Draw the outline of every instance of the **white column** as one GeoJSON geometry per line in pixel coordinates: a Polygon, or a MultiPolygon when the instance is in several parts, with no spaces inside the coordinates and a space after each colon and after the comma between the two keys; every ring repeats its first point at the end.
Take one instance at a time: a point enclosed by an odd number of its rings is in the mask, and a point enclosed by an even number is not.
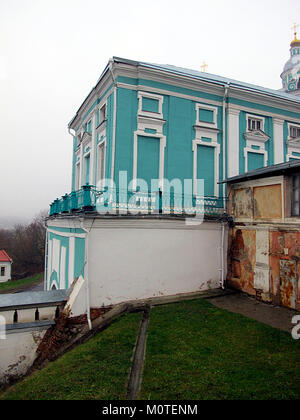
{"type": "Polygon", "coordinates": [[[228,118],[227,123],[228,121],[227,128],[227,146],[228,144],[227,151],[227,171],[228,177],[232,177],[239,174],[239,115],[240,111],[238,109],[228,106],[227,112],[228,118]]]}
{"type": "Polygon", "coordinates": [[[273,127],[274,157],[274,164],[280,163],[284,162],[284,150],[283,131],[283,125],[284,121],[281,119],[277,118],[273,118],[273,127]]]}
{"type": "Polygon", "coordinates": [[[91,142],[90,163],[90,184],[95,185],[96,185],[96,142],[97,138],[96,134],[97,116],[97,109],[99,108],[96,108],[93,114],[92,123],[92,138],[91,142]]]}

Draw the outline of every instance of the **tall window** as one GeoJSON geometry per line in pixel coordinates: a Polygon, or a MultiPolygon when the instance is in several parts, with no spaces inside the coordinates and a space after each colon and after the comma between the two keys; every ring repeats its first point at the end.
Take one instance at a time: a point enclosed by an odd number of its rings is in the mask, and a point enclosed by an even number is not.
{"type": "Polygon", "coordinates": [[[105,173],[104,175],[105,163],[105,144],[104,142],[100,144],[98,148],[98,161],[97,174],[97,178],[98,182],[104,179],[105,173]]]}
{"type": "Polygon", "coordinates": [[[99,114],[99,124],[100,124],[106,120],[106,104],[104,104],[101,108],[99,114]]]}
{"type": "Polygon", "coordinates": [[[300,194],[300,174],[297,174],[292,177],[292,197],[291,215],[294,216],[300,216],[300,198],[299,200],[300,194]]]}
{"type": "Polygon", "coordinates": [[[1,267],[1,276],[5,276],[5,267],[1,267]]]}
{"type": "Polygon", "coordinates": [[[80,189],[80,163],[77,163],[76,165],[75,182],[75,189],[78,190],[80,189]]]}

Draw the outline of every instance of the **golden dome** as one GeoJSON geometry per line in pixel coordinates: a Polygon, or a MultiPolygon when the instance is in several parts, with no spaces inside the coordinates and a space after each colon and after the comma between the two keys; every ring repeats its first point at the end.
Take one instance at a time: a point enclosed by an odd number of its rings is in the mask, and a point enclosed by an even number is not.
{"type": "Polygon", "coordinates": [[[300,46],[300,39],[297,39],[296,35],[295,34],[295,39],[291,42],[290,46],[293,47],[300,46]]]}

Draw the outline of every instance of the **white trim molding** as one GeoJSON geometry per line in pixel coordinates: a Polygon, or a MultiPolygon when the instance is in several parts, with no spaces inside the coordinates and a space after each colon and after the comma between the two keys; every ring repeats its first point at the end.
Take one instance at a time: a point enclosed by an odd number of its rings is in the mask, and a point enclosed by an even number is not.
{"type": "Polygon", "coordinates": [[[147,92],[138,91],[138,115],[140,116],[160,118],[162,119],[163,117],[162,104],[163,106],[163,96],[147,92]],[[158,101],[158,112],[154,112],[146,111],[143,110],[143,98],[153,99],[158,101]]]}
{"type": "Polygon", "coordinates": [[[295,153],[300,153],[300,138],[296,138],[296,139],[287,140],[288,151],[287,156],[287,158],[288,162],[290,158],[295,159],[300,159],[300,156],[296,156],[292,154],[295,153]]]}
{"type": "Polygon", "coordinates": [[[246,132],[252,132],[256,130],[249,130],[248,125],[248,120],[251,119],[256,120],[261,122],[260,131],[264,131],[265,125],[265,117],[255,114],[251,114],[247,113],[246,116],[246,132]]]}
{"type": "Polygon", "coordinates": [[[274,164],[276,164],[284,162],[284,149],[283,130],[284,120],[282,119],[277,118],[273,118],[273,132],[274,152],[274,164]]]}
{"type": "MultiPolygon", "coordinates": [[[[151,141],[151,138],[160,139],[160,146],[159,169],[159,189],[163,190],[164,166],[164,158],[166,143],[166,136],[163,135],[162,130],[163,124],[157,126],[157,130],[155,134],[146,132],[140,128],[134,132],[134,139],[133,162],[133,189],[136,190],[137,171],[137,167],[138,145],[138,136],[149,137],[149,141],[151,141]]],[[[153,129],[153,124],[151,125],[147,128],[153,129]]]]}
{"type": "Polygon", "coordinates": [[[200,126],[210,128],[217,128],[217,120],[218,108],[200,103],[196,103],[195,105],[196,113],[196,126],[200,126]],[[213,112],[213,122],[206,122],[199,119],[199,111],[200,109],[207,110],[213,112]]]}
{"type": "Polygon", "coordinates": [[[270,137],[261,131],[249,131],[243,134],[246,140],[246,147],[244,148],[245,166],[245,172],[249,171],[248,170],[248,152],[260,154],[264,154],[264,166],[267,166],[268,157],[268,153],[266,149],[265,150],[265,145],[266,141],[268,141],[270,137]],[[259,147],[259,149],[255,149],[251,146],[259,147]]]}
{"type": "Polygon", "coordinates": [[[227,113],[228,124],[227,127],[227,142],[228,146],[227,151],[227,173],[229,178],[234,176],[239,175],[239,118],[240,110],[228,104],[227,113]]]}
{"type": "Polygon", "coordinates": [[[97,158],[96,163],[96,182],[97,188],[100,187],[100,188],[105,186],[104,185],[103,183],[105,178],[106,158],[106,150],[107,146],[106,137],[104,137],[97,145],[96,151],[97,149],[96,158],[97,158]],[[103,177],[104,178],[100,179],[99,174],[99,150],[103,145],[103,155],[104,153],[103,160],[103,177]]]}
{"type": "Polygon", "coordinates": [[[218,189],[219,173],[219,163],[220,149],[220,145],[217,140],[218,140],[217,135],[218,137],[219,130],[205,128],[203,127],[195,126],[196,138],[192,141],[193,159],[193,194],[197,196],[197,159],[198,145],[213,147],[214,149],[214,173],[215,177],[214,182],[214,196],[218,197],[219,195],[218,189]],[[212,142],[203,141],[202,138],[210,138],[212,142]]]}

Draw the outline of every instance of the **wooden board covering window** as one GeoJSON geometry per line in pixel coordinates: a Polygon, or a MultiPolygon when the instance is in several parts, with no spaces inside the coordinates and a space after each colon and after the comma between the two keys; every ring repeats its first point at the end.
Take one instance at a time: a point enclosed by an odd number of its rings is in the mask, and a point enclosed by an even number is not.
{"type": "Polygon", "coordinates": [[[282,219],[282,201],[281,184],[275,185],[261,186],[253,188],[254,198],[254,219],[282,219]]]}

